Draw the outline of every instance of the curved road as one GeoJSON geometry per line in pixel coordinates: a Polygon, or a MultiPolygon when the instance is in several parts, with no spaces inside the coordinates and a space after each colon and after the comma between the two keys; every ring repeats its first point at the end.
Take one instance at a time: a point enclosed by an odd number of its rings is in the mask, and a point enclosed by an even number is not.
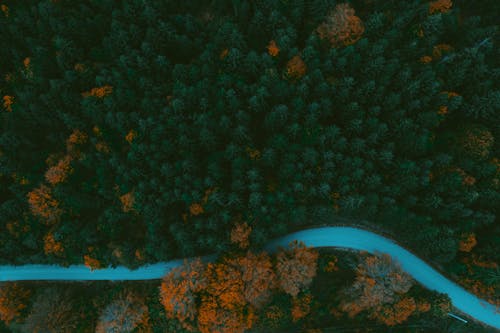
{"type": "MultiPolygon", "coordinates": [[[[266,250],[273,251],[282,246],[286,246],[293,240],[303,241],[309,247],[338,247],[366,251],[372,253],[380,252],[389,254],[407,272],[417,281],[427,288],[438,292],[447,294],[456,308],[466,314],[490,326],[500,329],[500,312],[496,307],[468,292],[464,289],[446,278],[422,260],[387,238],[365,230],[349,227],[323,227],[296,232],[272,241],[266,246],[266,250]]],[[[149,265],[145,265],[133,271],[123,267],[108,268],[92,271],[83,265],[71,266],[67,268],[58,266],[46,265],[0,266],[0,281],[35,280],[136,280],[159,279],[172,269],[182,264],[183,259],[149,265]]]]}

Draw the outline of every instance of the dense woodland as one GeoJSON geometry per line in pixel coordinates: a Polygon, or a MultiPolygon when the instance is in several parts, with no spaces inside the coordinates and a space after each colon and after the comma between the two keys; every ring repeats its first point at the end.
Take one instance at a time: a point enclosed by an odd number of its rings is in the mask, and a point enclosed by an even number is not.
{"type": "MultiPolygon", "coordinates": [[[[259,249],[271,238],[306,227],[329,224],[360,225],[393,238],[472,291],[494,303],[500,304],[500,223],[500,61],[499,32],[500,1],[494,0],[404,0],[214,0],[208,1],[114,0],[0,0],[0,264],[51,263],[66,265],[83,263],[95,269],[110,265],[136,266],[152,262],[217,253],[222,259],[213,265],[240,265],[238,254],[247,260],[263,260],[259,249]],[[234,254],[236,244],[243,239],[250,252],[234,254]]],[[[364,288],[354,275],[367,269],[350,267],[352,277],[335,281],[337,300],[322,301],[354,316],[345,322],[366,314],[375,325],[403,325],[396,319],[379,320],[373,306],[341,296],[346,284],[352,284],[351,297],[364,288]]],[[[403,285],[392,300],[408,309],[422,307],[418,286],[403,285]]],[[[107,311],[111,314],[127,302],[141,302],[137,323],[151,310],[149,303],[138,300],[140,292],[126,292],[107,311]]],[[[47,301],[40,290],[30,295],[21,290],[14,291],[36,315],[37,299],[47,301]]],[[[171,314],[167,319],[184,323],[183,329],[216,330],[171,314]]],[[[290,295],[274,285],[269,292],[287,295],[290,305],[311,294],[290,295]]],[[[198,307],[211,292],[196,290],[198,307]]],[[[245,298],[244,313],[258,307],[245,298]]],[[[69,297],[55,286],[46,293],[69,297]]],[[[160,305],[157,285],[153,291],[157,309],[160,305]]],[[[200,271],[218,274],[216,269],[199,266],[200,271]]]]}

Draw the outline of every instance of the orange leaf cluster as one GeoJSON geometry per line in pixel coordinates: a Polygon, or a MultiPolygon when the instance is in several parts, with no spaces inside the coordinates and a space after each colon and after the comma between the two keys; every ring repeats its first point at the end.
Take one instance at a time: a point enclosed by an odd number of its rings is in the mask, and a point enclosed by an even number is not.
{"type": "Polygon", "coordinates": [[[95,147],[98,152],[107,153],[111,152],[110,151],[109,147],[105,142],[101,141],[95,143],[95,147]]]}
{"type": "Polygon", "coordinates": [[[84,265],[88,267],[92,270],[98,269],[102,266],[101,265],[100,261],[96,259],[91,257],[88,255],[84,255],[84,265]]]}
{"type": "Polygon", "coordinates": [[[359,17],[355,15],[355,10],[347,3],[337,4],[334,9],[328,16],[325,22],[320,25],[316,30],[321,39],[327,39],[331,45],[337,47],[351,45],[358,41],[364,33],[364,27],[363,23],[359,17]]]}
{"type": "Polygon", "coordinates": [[[417,303],[417,311],[421,313],[424,313],[430,311],[431,307],[430,303],[429,303],[425,301],[422,301],[417,303]]]}
{"type": "Polygon", "coordinates": [[[85,143],[87,139],[88,138],[86,134],[77,129],[73,131],[68,138],[66,142],[67,148],[67,150],[71,150],[71,147],[72,149],[74,145],[79,145],[85,143]]]}
{"type": "Polygon", "coordinates": [[[1,5],[0,6],[0,10],[4,13],[5,17],[8,17],[9,15],[9,9],[7,5],[3,4],[1,5]]]}
{"type": "Polygon", "coordinates": [[[67,154],[65,157],[59,160],[57,164],[51,167],[46,171],[45,176],[46,181],[51,185],[55,185],[64,181],[65,181],[68,175],[71,171],[71,167],[70,165],[72,158],[67,154]]]}
{"type": "Polygon", "coordinates": [[[229,53],[229,50],[226,48],[227,49],[223,49],[220,54],[219,57],[222,61],[229,53]]]}
{"type": "Polygon", "coordinates": [[[58,255],[62,254],[63,251],[64,253],[64,249],[61,242],[56,241],[53,234],[49,232],[44,238],[44,250],[45,254],[49,255],[50,254],[58,255]]]}
{"type": "Polygon", "coordinates": [[[130,130],[125,137],[125,139],[130,145],[136,136],[137,136],[137,132],[134,130],[130,130]]]}
{"type": "Polygon", "coordinates": [[[251,328],[256,319],[255,315],[250,308],[246,314],[241,311],[234,311],[219,307],[217,304],[217,299],[212,296],[205,296],[199,309],[198,328],[201,333],[244,333],[246,330],[251,328]]]}
{"type": "Polygon", "coordinates": [[[40,187],[29,192],[27,196],[31,211],[33,215],[38,216],[44,219],[46,223],[51,224],[57,222],[62,212],[62,211],[59,207],[59,203],[52,196],[50,188],[42,184],[40,187]]]}
{"type": "Polygon", "coordinates": [[[459,245],[459,250],[463,252],[469,252],[476,246],[477,242],[476,238],[474,233],[469,233],[467,234],[463,234],[460,240],[459,245]]]}
{"type": "Polygon", "coordinates": [[[267,48],[268,52],[272,57],[276,57],[279,54],[280,50],[275,41],[273,40],[271,40],[268,45],[267,48]]]}
{"type": "Polygon", "coordinates": [[[191,215],[196,216],[201,214],[205,211],[204,210],[201,204],[198,203],[194,203],[190,205],[189,210],[191,214],[191,215]]]}
{"type": "Polygon", "coordinates": [[[339,268],[337,266],[338,259],[337,257],[333,257],[327,264],[324,268],[324,271],[327,272],[331,272],[338,271],[339,268]]]}
{"type": "Polygon", "coordinates": [[[460,281],[464,284],[476,295],[481,298],[485,299],[491,304],[495,305],[500,310],[500,300],[498,297],[498,290],[496,290],[494,286],[488,286],[476,279],[467,278],[460,281]]]}
{"type": "Polygon", "coordinates": [[[429,3],[429,14],[441,13],[445,13],[449,11],[451,8],[453,4],[451,0],[437,0],[429,3]]]}
{"type": "Polygon", "coordinates": [[[440,105],[439,110],[437,113],[440,115],[446,115],[448,112],[448,107],[446,106],[441,106],[440,105]]]}
{"type": "MultiPolygon", "coordinates": [[[[467,263],[478,267],[494,269],[498,268],[498,263],[491,261],[486,261],[481,258],[482,257],[477,257],[476,255],[472,254],[472,258],[464,261],[467,263]]],[[[470,266],[469,269],[470,273],[473,273],[474,271],[470,266]]]]}
{"type": "Polygon", "coordinates": [[[23,288],[17,283],[3,283],[0,287],[0,320],[4,321],[7,325],[15,319],[20,317],[22,310],[26,308],[27,304],[29,301],[30,291],[23,288]]]}
{"type": "Polygon", "coordinates": [[[419,61],[422,63],[427,64],[431,62],[432,61],[432,57],[425,55],[426,56],[422,56],[419,61]]]}
{"type": "Polygon", "coordinates": [[[85,66],[83,65],[84,64],[78,63],[74,65],[74,70],[81,73],[82,72],[85,70],[85,66]]]}
{"type": "Polygon", "coordinates": [[[310,306],[312,299],[312,295],[308,294],[301,297],[297,297],[293,298],[292,303],[291,316],[292,314],[292,321],[295,322],[307,316],[310,312],[310,306]]]}
{"type": "Polygon", "coordinates": [[[291,243],[289,249],[279,252],[276,257],[277,261],[276,267],[276,271],[278,278],[279,287],[285,292],[292,296],[297,296],[300,290],[308,286],[316,275],[317,267],[318,252],[313,249],[305,247],[304,243],[299,243],[296,241],[291,243]]]}
{"type": "Polygon", "coordinates": [[[12,106],[14,102],[14,97],[9,95],[5,95],[4,97],[3,95],[3,105],[5,109],[9,112],[12,112],[12,106]]]}
{"type": "Polygon", "coordinates": [[[416,310],[417,306],[415,300],[411,297],[405,297],[400,300],[391,306],[385,305],[380,310],[373,312],[371,317],[383,323],[388,326],[393,326],[405,322],[411,314],[412,315],[416,310]]]}
{"type": "Polygon", "coordinates": [[[132,191],[120,196],[120,200],[122,205],[122,209],[124,212],[128,212],[133,210],[133,206],[135,201],[135,197],[133,192],[132,191]]]}
{"type": "Polygon", "coordinates": [[[300,56],[296,55],[290,60],[288,62],[286,66],[287,68],[287,75],[292,78],[296,79],[300,78],[306,74],[307,67],[305,63],[301,58],[300,56]]]}
{"type": "Polygon", "coordinates": [[[251,160],[259,160],[261,156],[261,154],[259,150],[250,148],[251,147],[246,147],[246,151],[251,160]]]}
{"type": "Polygon", "coordinates": [[[87,97],[92,96],[99,98],[102,98],[112,93],[113,89],[113,87],[109,85],[104,85],[106,86],[92,88],[90,91],[84,92],[82,94],[83,97],[87,97]]]}
{"type": "Polygon", "coordinates": [[[78,145],[84,144],[87,140],[88,136],[83,132],[77,129],[72,132],[66,141],[66,148],[67,152],[71,157],[75,158],[79,156],[80,152],[77,148],[77,144],[78,145]]]}
{"type": "Polygon", "coordinates": [[[436,60],[440,58],[441,58],[443,51],[450,51],[453,49],[452,46],[451,46],[447,44],[439,44],[435,46],[434,46],[432,54],[433,54],[433,59],[436,60]]]}
{"type": "Polygon", "coordinates": [[[243,223],[238,223],[232,228],[230,238],[232,243],[236,243],[241,248],[247,248],[249,245],[249,239],[248,239],[252,230],[252,228],[245,222],[243,223]]]}

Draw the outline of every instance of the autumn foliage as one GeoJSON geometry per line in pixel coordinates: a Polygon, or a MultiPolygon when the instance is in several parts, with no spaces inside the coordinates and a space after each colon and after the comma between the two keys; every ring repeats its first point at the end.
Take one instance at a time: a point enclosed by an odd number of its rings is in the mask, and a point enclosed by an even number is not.
{"type": "Polygon", "coordinates": [[[124,294],[120,295],[107,306],[105,307],[100,316],[95,333],[126,332],[132,332],[139,324],[147,321],[148,317],[148,309],[143,300],[139,296],[129,292],[124,294]]]}
{"type": "Polygon", "coordinates": [[[292,296],[297,296],[300,291],[311,283],[313,278],[316,277],[318,253],[315,249],[308,248],[302,243],[296,242],[291,243],[289,248],[278,253],[276,257],[277,261],[276,270],[279,286],[283,291],[292,296]]]}
{"type": "Polygon", "coordinates": [[[168,318],[174,318],[179,320],[186,329],[194,329],[192,323],[195,319],[197,314],[196,304],[197,294],[206,288],[207,284],[207,280],[204,274],[204,264],[198,259],[189,262],[185,262],[183,266],[173,269],[169,274],[165,276],[160,287],[160,299],[168,318]]]}
{"type": "Polygon", "coordinates": [[[94,258],[89,255],[84,255],[84,265],[88,267],[92,270],[93,270],[101,268],[101,264],[99,260],[94,258]]]}
{"type": "Polygon", "coordinates": [[[3,95],[3,106],[7,112],[12,112],[12,106],[14,102],[14,97],[9,95],[5,95],[4,97],[3,95]]]}
{"type": "MultiPolygon", "coordinates": [[[[199,259],[189,262],[185,262],[183,266],[172,270],[163,280],[160,289],[160,300],[164,307],[167,317],[178,319],[185,329],[192,330],[197,329],[204,333],[234,333],[243,332],[253,326],[257,319],[256,312],[261,309],[270,301],[272,294],[281,288],[277,278],[280,277],[281,287],[297,296],[298,292],[310,283],[316,272],[317,253],[294,242],[291,249],[281,250],[277,264],[274,267],[270,256],[265,252],[257,254],[248,251],[243,255],[238,256],[226,257],[214,263],[203,264],[199,259]],[[291,267],[297,265],[297,270],[291,267]]],[[[296,318],[301,318],[309,312],[310,299],[306,296],[297,299],[294,311],[296,318]]]]}
{"type": "Polygon", "coordinates": [[[316,29],[321,39],[325,39],[329,41],[331,45],[337,47],[351,45],[358,41],[364,33],[364,26],[360,18],[355,15],[355,10],[347,3],[337,4],[331,13],[327,17],[325,22],[323,23],[316,29]]]}
{"type": "Polygon", "coordinates": [[[307,67],[305,63],[300,56],[296,55],[292,59],[288,61],[286,68],[288,77],[296,79],[300,78],[306,74],[307,67]]]}
{"type": "Polygon", "coordinates": [[[486,129],[482,128],[478,126],[473,126],[466,129],[460,139],[460,142],[466,152],[476,157],[483,158],[488,156],[492,147],[494,143],[494,137],[491,132],[486,129]]]}
{"type": "Polygon", "coordinates": [[[405,295],[409,291],[413,284],[411,277],[400,270],[399,266],[395,264],[389,256],[385,254],[381,256],[369,256],[356,268],[356,278],[354,284],[345,291],[345,297],[340,306],[342,310],[352,317],[363,311],[367,311],[370,317],[390,326],[404,322],[416,309],[416,303],[414,299],[405,295]]]}
{"type": "Polygon", "coordinates": [[[125,139],[129,144],[132,143],[132,142],[135,138],[137,136],[137,132],[134,130],[130,130],[125,137],[125,139]]]}
{"type": "Polygon", "coordinates": [[[91,89],[90,91],[84,92],[82,94],[83,97],[87,97],[92,96],[99,98],[102,98],[112,93],[113,89],[112,86],[109,85],[105,85],[101,87],[96,87],[91,89]]]}
{"type": "Polygon", "coordinates": [[[307,294],[300,297],[295,297],[292,302],[292,307],[291,311],[292,321],[296,322],[297,321],[305,317],[309,314],[311,309],[310,305],[312,300],[312,295],[308,294],[307,294]]]}
{"type": "Polygon", "coordinates": [[[9,7],[7,5],[3,4],[0,5],[0,10],[4,13],[5,17],[8,17],[9,15],[9,7]]]}
{"type": "Polygon", "coordinates": [[[53,185],[64,182],[71,171],[71,167],[70,162],[71,164],[72,158],[67,154],[65,157],[59,160],[57,164],[51,167],[46,171],[45,176],[46,181],[50,184],[53,185]]]}
{"type": "Polygon", "coordinates": [[[429,14],[441,13],[445,13],[449,11],[451,8],[453,4],[451,0],[437,0],[429,3],[429,14]]]}
{"type": "Polygon", "coordinates": [[[58,255],[62,253],[63,253],[64,249],[61,242],[57,241],[54,237],[53,233],[48,233],[44,238],[44,250],[45,254],[53,254],[58,255]]]}
{"type": "Polygon", "coordinates": [[[58,201],[52,197],[51,189],[47,186],[42,184],[41,186],[28,193],[28,201],[32,214],[41,218],[48,224],[51,224],[57,222],[62,212],[62,211],[59,207],[58,201]]]}
{"type": "Polygon", "coordinates": [[[122,205],[122,208],[123,212],[129,212],[133,210],[133,206],[135,201],[135,197],[133,192],[129,192],[125,194],[124,193],[121,197],[120,195],[120,201],[122,205]]]}
{"type": "Polygon", "coordinates": [[[272,57],[276,57],[279,54],[280,50],[275,41],[273,40],[271,40],[268,45],[267,48],[268,52],[272,57]]]}
{"type": "Polygon", "coordinates": [[[470,233],[462,235],[461,239],[459,243],[459,250],[463,252],[469,252],[474,248],[477,243],[477,241],[474,233],[470,233]]]}
{"type": "Polygon", "coordinates": [[[19,317],[23,309],[25,309],[29,300],[30,291],[25,289],[16,283],[9,282],[7,283],[2,283],[0,286],[0,320],[1,320],[8,324],[19,317]]]}
{"type": "Polygon", "coordinates": [[[197,203],[192,203],[189,208],[190,213],[191,215],[196,216],[202,214],[204,211],[203,207],[201,204],[197,203]]]}
{"type": "Polygon", "coordinates": [[[231,231],[231,235],[230,236],[231,242],[236,244],[241,248],[247,248],[249,245],[249,237],[252,229],[251,228],[246,222],[242,223],[237,223],[233,228],[231,231]]]}

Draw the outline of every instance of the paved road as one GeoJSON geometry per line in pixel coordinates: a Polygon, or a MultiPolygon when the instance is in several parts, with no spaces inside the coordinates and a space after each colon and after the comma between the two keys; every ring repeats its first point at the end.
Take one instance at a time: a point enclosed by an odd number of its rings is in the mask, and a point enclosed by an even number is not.
{"type": "MultiPolygon", "coordinates": [[[[270,251],[274,251],[280,246],[286,246],[290,241],[297,240],[303,241],[307,246],[316,247],[336,247],[367,251],[371,253],[387,253],[396,261],[400,263],[401,267],[417,281],[429,289],[448,294],[453,304],[457,309],[481,322],[496,328],[500,330],[500,312],[496,307],[470,293],[445,277],[423,261],[391,240],[371,232],[351,227],[323,227],[296,232],[270,242],[265,248],[270,251]]],[[[175,260],[167,262],[143,266],[135,271],[123,267],[109,268],[91,271],[83,265],[71,266],[67,268],[47,265],[0,266],[0,281],[33,280],[136,280],[159,279],[173,268],[182,264],[183,260],[175,260]]]]}

